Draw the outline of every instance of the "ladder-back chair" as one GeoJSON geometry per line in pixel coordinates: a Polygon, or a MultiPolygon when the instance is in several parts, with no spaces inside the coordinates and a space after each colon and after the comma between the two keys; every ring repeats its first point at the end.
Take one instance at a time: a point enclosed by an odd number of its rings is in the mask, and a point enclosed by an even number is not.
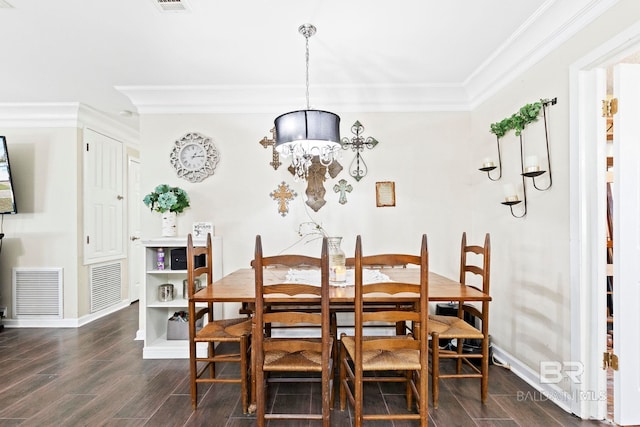
{"type": "Polygon", "coordinates": [[[250,369],[251,351],[250,347],[251,319],[247,317],[228,319],[214,319],[213,302],[208,302],[206,307],[197,307],[192,297],[195,291],[195,279],[206,274],[206,286],[212,286],[212,249],[211,236],[208,232],[205,246],[195,246],[191,233],[187,238],[187,270],[189,309],[189,343],[190,365],[190,382],[192,406],[196,410],[198,398],[197,392],[199,383],[239,383],[241,387],[241,396],[243,413],[248,413],[249,391],[251,387],[250,376],[250,369]],[[238,362],[240,366],[240,377],[224,377],[216,376],[216,363],[238,362]],[[230,353],[216,353],[216,347],[217,343],[236,343],[240,346],[238,352],[230,353]],[[206,343],[206,356],[198,355],[198,348],[202,343],[206,343]],[[196,267],[195,258],[204,259],[204,263],[200,262],[196,267]],[[203,324],[202,329],[197,329],[197,325],[202,318],[203,324]]]}
{"type": "Polygon", "coordinates": [[[400,255],[396,254],[363,256],[361,238],[357,237],[354,263],[355,267],[355,333],[352,337],[341,333],[340,366],[340,409],[345,410],[347,397],[354,408],[354,426],[360,427],[365,420],[418,420],[421,426],[426,427],[428,420],[428,338],[426,324],[428,316],[428,263],[427,236],[423,235],[419,255],[400,255]],[[407,412],[386,414],[375,411],[366,411],[363,382],[404,382],[407,405],[407,412]],[[363,266],[407,265],[420,267],[420,283],[408,283],[393,281],[363,284],[363,266]],[[413,334],[378,336],[366,336],[363,331],[367,322],[404,322],[412,325],[413,334]],[[401,293],[413,294],[411,309],[404,307],[396,308],[397,294],[401,293]],[[387,310],[365,311],[365,300],[378,303],[389,303],[387,310]],[[414,397],[417,409],[413,411],[414,397]]]}
{"type": "MultiPolygon", "coordinates": [[[[481,401],[485,404],[488,393],[489,340],[489,301],[483,301],[479,306],[467,303],[459,303],[457,316],[429,315],[429,333],[432,339],[431,352],[432,357],[431,366],[433,407],[438,408],[439,388],[439,380],[449,378],[479,378],[481,382],[481,401]],[[455,373],[443,373],[440,369],[440,359],[454,359],[456,363],[455,373]],[[464,352],[464,340],[473,340],[480,343],[480,353],[474,352],[464,352]],[[456,340],[456,348],[452,350],[439,348],[440,339],[456,340]],[[471,314],[471,319],[479,319],[481,325],[479,329],[465,320],[465,313],[471,314]],[[463,370],[463,361],[466,368],[463,370]],[[471,362],[476,361],[477,365],[471,362]]],[[[465,286],[471,286],[490,296],[490,234],[486,233],[483,246],[467,244],[466,232],[462,233],[460,267],[460,283],[465,286]],[[477,276],[481,282],[480,286],[468,284],[467,279],[468,273],[477,276]],[[482,258],[481,262],[469,258],[478,256],[482,258]]]]}
{"type": "Polygon", "coordinates": [[[321,420],[324,427],[330,427],[330,415],[333,399],[333,353],[334,338],[331,334],[330,322],[328,249],[327,238],[323,239],[321,257],[315,261],[306,256],[294,255],[263,256],[261,238],[258,234],[256,238],[255,256],[252,264],[255,272],[255,306],[253,343],[256,389],[256,417],[258,427],[263,427],[266,420],[287,420],[298,419],[321,420]],[[308,413],[310,402],[303,408],[289,407],[289,413],[284,413],[276,403],[268,414],[266,408],[269,385],[278,382],[317,382],[321,382],[321,413],[308,413]],[[320,265],[321,283],[265,283],[265,270],[273,266],[286,266],[290,267],[305,266],[311,264],[320,265]],[[320,337],[271,337],[269,325],[273,323],[294,327],[311,325],[313,329],[320,328],[320,337]],[[320,307],[319,311],[300,310],[296,308],[302,303],[303,308],[309,304],[320,307]]]}

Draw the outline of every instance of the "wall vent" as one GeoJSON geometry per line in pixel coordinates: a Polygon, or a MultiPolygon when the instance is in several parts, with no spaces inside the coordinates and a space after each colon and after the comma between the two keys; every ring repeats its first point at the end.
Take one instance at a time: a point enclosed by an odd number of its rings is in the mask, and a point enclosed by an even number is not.
{"type": "Polygon", "coordinates": [[[12,268],[12,275],[13,301],[13,318],[63,318],[62,277],[62,268],[12,268]]]}
{"type": "Polygon", "coordinates": [[[112,263],[92,266],[90,266],[90,276],[91,314],[101,310],[121,302],[122,274],[122,266],[121,262],[112,263]]]}
{"type": "Polygon", "coordinates": [[[190,10],[190,7],[187,0],[153,0],[156,5],[158,6],[161,11],[174,12],[190,10]]]}

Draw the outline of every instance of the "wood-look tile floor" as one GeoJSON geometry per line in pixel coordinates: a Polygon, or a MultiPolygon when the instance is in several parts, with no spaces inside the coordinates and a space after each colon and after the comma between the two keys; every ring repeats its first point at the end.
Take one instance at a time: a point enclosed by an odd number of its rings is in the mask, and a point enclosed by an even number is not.
{"type": "MultiPolygon", "coordinates": [[[[133,340],[138,326],[138,303],[78,329],[5,329],[0,334],[0,426],[189,426],[244,427],[255,426],[255,417],[243,414],[239,402],[239,384],[217,384],[209,387],[200,386],[200,404],[195,412],[190,407],[188,360],[142,360],[142,342],[133,340]]],[[[491,366],[489,398],[485,406],[479,402],[479,382],[475,380],[450,380],[442,382],[439,409],[429,411],[429,426],[546,426],[590,426],[611,424],[592,421],[583,421],[567,413],[546,399],[509,371],[496,366],[491,366]]],[[[274,406],[304,405],[312,409],[317,398],[317,384],[282,385],[274,386],[271,401],[274,406]]],[[[370,386],[367,391],[368,403],[377,410],[393,407],[404,407],[404,397],[392,389],[370,386]]],[[[340,411],[337,407],[332,413],[332,426],[352,426],[350,410],[340,411]]],[[[270,423],[271,427],[287,426],[315,426],[319,422],[289,422],[270,423]]],[[[370,422],[366,426],[411,426],[417,423],[370,422]]],[[[231,374],[232,365],[228,365],[220,374],[231,374]]]]}

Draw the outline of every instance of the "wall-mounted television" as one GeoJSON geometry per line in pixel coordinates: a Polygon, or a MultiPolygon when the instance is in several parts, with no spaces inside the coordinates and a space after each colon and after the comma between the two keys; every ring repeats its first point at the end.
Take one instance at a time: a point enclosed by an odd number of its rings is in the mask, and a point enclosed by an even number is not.
{"type": "Polygon", "coordinates": [[[4,136],[0,136],[0,214],[16,214],[17,212],[14,189],[10,164],[9,155],[7,148],[6,138],[4,136]]]}

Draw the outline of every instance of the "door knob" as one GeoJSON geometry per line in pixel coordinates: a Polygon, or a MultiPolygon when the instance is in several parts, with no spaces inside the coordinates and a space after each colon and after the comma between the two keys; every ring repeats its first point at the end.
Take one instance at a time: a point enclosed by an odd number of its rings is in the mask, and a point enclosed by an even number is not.
{"type": "Polygon", "coordinates": [[[131,236],[130,239],[131,241],[135,241],[140,239],[140,237],[135,236],[131,236]]]}

